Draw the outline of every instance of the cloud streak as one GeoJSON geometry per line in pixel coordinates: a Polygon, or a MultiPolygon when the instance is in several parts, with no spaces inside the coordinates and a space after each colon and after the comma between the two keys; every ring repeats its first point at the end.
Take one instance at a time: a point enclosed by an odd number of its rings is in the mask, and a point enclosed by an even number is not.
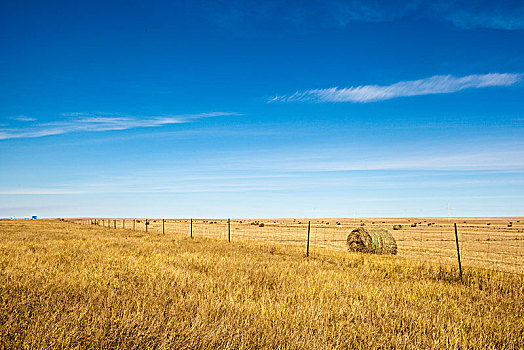
{"type": "Polygon", "coordinates": [[[451,93],[471,88],[478,88],[500,86],[510,86],[522,80],[522,74],[505,73],[505,74],[496,73],[480,75],[472,75],[461,77],[456,77],[449,75],[434,76],[429,78],[411,81],[403,81],[390,85],[385,86],[375,85],[363,85],[346,88],[341,88],[335,87],[323,89],[314,89],[301,92],[296,92],[291,95],[276,96],[269,99],[268,102],[342,102],[365,103],[386,100],[401,97],[435,94],[451,93]]]}
{"type": "Polygon", "coordinates": [[[344,27],[353,22],[365,22],[369,23],[394,21],[400,19],[425,17],[452,23],[457,28],[469,30],[480,28],[486,28],[500,30],[524,30],[524,6],[523,2],[477,0],[474,7],[468,0],[442,1],[419,0],[400,3],[377,0],[335,0],[330,3],[330,14],[340,26],[344,27]]]}
{"type": "Polygon", "coordinates": [[[22,122],[29,122],[36,121],[36,118],[28,117],[24,115],[20,115],[18,116],[10,117],[9,119],[22,122]]]}
{"type": "Polygon", "coordinates": [[[151,127],[158,127],[175,124],[187,123],[204,118],[241,115],[237,113],[217,112],[181,115],[173,115],[140,117],[106,113],[90,114],[92,113],[72,113],[62,115],[69,118],[68,120],[37,124],[27,128],[4,128],[0,129],[0,140],[23,138],[33,138],[77,132],[94,132],[124,130],[151,127]]]}
{"type": "Polygon", "coordinates": [[[524,5],[522,2],[498,1],[480,0],[476,2],[475,6],[471,6],[467,1],[455,1],[435,3],[428,7],[428,13],[434,15],[452,23],[457,27],[463,29],[487,28],[501,30],[520,30],[524,29],[524,5]]]}
{"type": "Polygon", "coordinates": [[[270,18],[286,28],[316,28],[328,25],[335,25],[343,28],[356,22],[373,23],[389,22],[401,20],[420,19],[447,22],[460,29],[469,30],[480,28],[486,28],[500,30],[524,30],[524,3],[516,1],[506,1],[476,0],[473,7],[471,0],[444,0],[436,1],[432,0],[396,1],[374,0],[333,0],[329,1],[313,0],[301,3],[300,7],[291,1],[271,1],[255,2],[226,0],[205,6],[204,16],[221,26],[231,27],[238,30],[238,26],[242,25],[248,28],[256,25],[266,18],[270,18]]]}

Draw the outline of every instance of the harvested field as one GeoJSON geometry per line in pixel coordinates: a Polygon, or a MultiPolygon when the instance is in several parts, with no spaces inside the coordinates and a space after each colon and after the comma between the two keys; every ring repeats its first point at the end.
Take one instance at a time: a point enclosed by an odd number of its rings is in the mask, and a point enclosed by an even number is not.
{"type": "Polygon", "coordinates": [[[521,276],[472,268],[466,269],[463,283],[456,281],[456,271],[436,268],[421,261],[390,255],[366,255],[335,250],[317,249],[316,254],[306,260],[302,247],[259,241],[212,239],[197,235],[192,240],[184,234],[154,232],[150,233],[55,221],[0,221],[0,340],[2,348],[191,348],[195,349],[214,348],[252,349],[257,348],[313,349],[382,348],[435,348],[520,349],[524,341],[524,281],[521,276]]]}
{"type": "MultiPolygon", "coordinates": [[[[428,262],[444,266],[455,266],[457,262],[456,244],[453,223],[457,222],[462,261],[464,267],[483,267],[507,272],[524,273],[524,217],[514,217],[510,218],[437,218],[377,218],[357,219],[339,218],[311,219],[311,244],[310,255],[325,249],[345,251],[347,236],[353,229],[360,227],[363,222],[365,229],[387,229],[393,234],[398,246],[398,256],[428,262]],[[401,229],[393,230],[394,225],[400,225],[401,229]]],[[[231,236],[233,240],[243,240],[263,242],[271,242],[305,247],[307,240],[307,231],[308,219],[231,219],[231,236]]],[[[228,232],[227,219],[193,219],[193,235],[223,239],[227,239],[228,232]]],[[[190,235],[190,219],[168,219],[165,223],[165,231],[190,235]]],[[[148,225],[148,231],[162,231],[162,219],[148,225]]],[[[133,219],[125,219],[125,228],[133,228],[133,219]]],[[[136,230],[144,230],[144,219],[140,219],[141,224],[136,224],[136,230]]],[[[122,219],[110,219],[113,228],[113,220],[117,221],[117,227],[121,227],[122,219]]],[[[107,226],[107,218],[103,223],[107,226]]]]}

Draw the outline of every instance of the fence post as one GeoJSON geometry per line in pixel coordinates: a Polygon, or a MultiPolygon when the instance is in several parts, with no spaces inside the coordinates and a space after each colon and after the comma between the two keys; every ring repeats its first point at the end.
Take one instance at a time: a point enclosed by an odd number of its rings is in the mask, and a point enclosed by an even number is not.
{"type": "Polygon", "coordinates": [[[116,219],[114,219],[114,229],[116,229],[116,219]]]}
{"type": "Polygon", "coordinates": [[[135,225],[136,219],[133,219],[133,230],[135,230],[135,225]]]}
{"type": "Polygon", "coordinates": [[[164,225],[165,219],[162,219],[162,233],[165,234],[165,229],[164,225]]]}
{"type": "Polygon", "coordinates": [[[455,233],[456,243],[458,260],[459,270],[459,275],[461,282],[462,280],[462,271],[460,253],[459,246],[458,233],[457,229],[457,225],[458,224],[454,223],[455,233]]]}
{"type": "Polygon", "coordinates": [[[232,241],[231,240],[231,236],[230,225],[230,220],[228,217],[228,242],[232,241]]]}
{"type": "Polygon", "coordinates": [[[123,219],[122,227],[124,230],[125,226],[125,219],[123,219]]]}
{"type": "Polygon", "coordinates": [[[145,232],[148,232],[148,224],[149,224],[147,219],[145,219],[145,232]]]}
{"type": "Polygon", "coordinates": [[[193,238],[193,222],[191,217],[190,222],[190,238],[193,238]]]}
{"type": "Polygon", "coordinates": [[[309,252],[310,236],[310,221],[308,221],[308,227],[307,244],[307,248],[306,257],[309,257],[309,252]]]}

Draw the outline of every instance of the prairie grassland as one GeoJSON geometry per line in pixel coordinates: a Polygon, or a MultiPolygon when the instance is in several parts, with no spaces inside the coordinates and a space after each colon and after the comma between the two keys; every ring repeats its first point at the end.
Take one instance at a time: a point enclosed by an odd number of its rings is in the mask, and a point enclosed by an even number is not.
{"type": "MultiPolygon", "coordinates": [[[[453,223],[457,222],[463,266],[481,267],[524,274],[524,217],[512,218],[449,218],[412,218],[332,219],[311,219],[311,253],[316,255],[317,249],[346,250],[346,237],[351,230],[362,225],[367,228],[380,227],[391,231],[399,246],[398,253],[401,257],[425,261],[444,266],[455,266],[457,262],[456,244],[453,223]],[[400,229],[393,231],[393,225],[401,225],[400,229]]],[[[233,240],[248,240],[281,243],[306,247],[308,219],[231,219],[231,236],[233,240]]],[[[209,219],[193,220],[193,235],[223,239],[227,239],[227,220],[209,219]]],[[[164,222],[164,230],[171,232],[190,234],[190,221],[186,219],[169,219],[164,222]]],[[[104,224],[119,227],[133,228],[133,219],[105,219],[104,224]]],[[[162,231],[162,219],[149,219],[148,231],[162,231]]],[[[136,230],[145,230],[144,218],[134,222],[136,230]]]]}
{"type": "Polygon", "coordinates": [[[147,348],[170,349],[228,348],[235,349],[272,348],[289,349],[404,348],[408,349],[433,348],[523,349],[524,341],[524,278],[519,275],[472,268],[466,269],[463,284],[456,280],[456,270],[435,268],[421,261],[392,256],[369,256],[317,247],[314,255],[306,260],[302,247],[249,240],[226,241],[203,237],[188,238],[186,234],[134,231],[127,229],[110,230],[97,226],[40,220],[36,221],[0,221],[0,343],[2,348],[147,348]]]}

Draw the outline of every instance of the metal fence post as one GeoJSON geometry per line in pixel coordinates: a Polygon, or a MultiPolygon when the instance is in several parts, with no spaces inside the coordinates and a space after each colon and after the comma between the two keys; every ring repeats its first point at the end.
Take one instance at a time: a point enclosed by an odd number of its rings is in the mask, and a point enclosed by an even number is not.
{"type": "Polygon", "coordinates": [[[309,253],[310,237],[310,221],[308,221],[308,227],[307,244],[307,248],[306,257],[309,257],[309,253]]]}
{"type": "Polygon", "coordinates": [[[193,221],[191,217],[190,222],[190,238],[193,238],[193,221]]]}
{"type": "Polygon", "coordinates": [[[228,217],[228,242],[232,241],[231,240],[231,236],[230,225],[230,220],[228,217]]]}
{"type": "Polygon", "coordinates": [[[462,280],[462,273],[461,260],[459,246],[459,241],[458,236],[457,225],[458,224],[454,223],[455,233],[456,243],[458,260],[459,270],[459,275],[461,282],[462,280]]]}

